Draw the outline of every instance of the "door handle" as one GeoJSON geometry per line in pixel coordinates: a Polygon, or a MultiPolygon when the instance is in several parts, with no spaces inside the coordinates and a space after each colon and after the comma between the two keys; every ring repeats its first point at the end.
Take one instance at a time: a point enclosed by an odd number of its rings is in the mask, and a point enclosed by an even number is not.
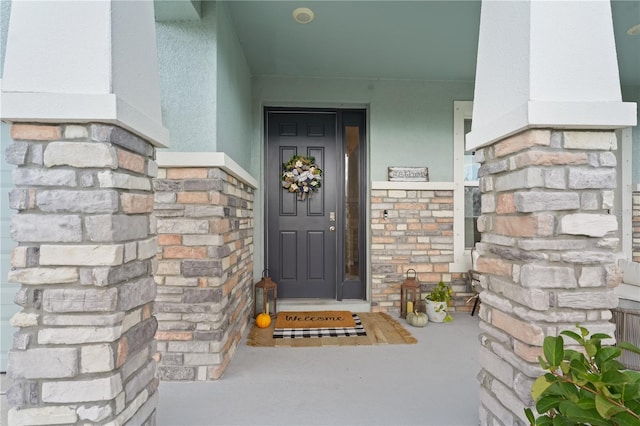
{"type": "Polygon", "coordinates": [[[336,227],[332,225],[332,226],[329,227],[329,229],[331,232],[335,232],[336,228],[336,227]]]}

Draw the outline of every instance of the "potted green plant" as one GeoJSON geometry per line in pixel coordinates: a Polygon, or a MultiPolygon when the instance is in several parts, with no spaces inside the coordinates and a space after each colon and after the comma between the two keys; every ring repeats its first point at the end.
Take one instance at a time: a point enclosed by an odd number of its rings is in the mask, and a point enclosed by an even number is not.
{"type": "Polygon", "coordinates": [[[448,310],[448,305],[453,293],[451,287],[443,282],[441,280],[425,297],[427,309],[427,314],[430,321],[435,322],[449,322],[453,319],[448,310]]]}
{"type": "Polygon", "coordinates": [[[571,425],[583,424],[608,426],[612,425],[627,426],[640,424],[640,372],[628,370],[617,359],[621,354],[623,349],[640,354],[640,349],[631,343],[619,342],[616,347],[603,345],[601,340],[611,340],[610,336],[602,333],[590,334],[586,328],[578,326],[579,333],[566,330],[561,332],[559,336],[546,336],[543,343],[543,356],[539,356],[539,363],[546,373],[536,379],[532,386],[532,395],[538,416],[529,408],[524,409],[526,416],[532,426],[571,425]],[[580,346],[581,350],[566,349],[563,336],[569,337],[580,346]]]}

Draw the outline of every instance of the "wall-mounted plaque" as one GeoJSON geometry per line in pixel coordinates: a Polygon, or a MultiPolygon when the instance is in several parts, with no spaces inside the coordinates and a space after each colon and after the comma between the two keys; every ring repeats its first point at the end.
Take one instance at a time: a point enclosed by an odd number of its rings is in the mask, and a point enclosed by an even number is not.
{"type": "Polygon", "coordinates": [[[428,167],[402,167],[395,166],[391,167],[388,167],[388,181],[405,182],[428,182],[429,180],[428,167]]]}

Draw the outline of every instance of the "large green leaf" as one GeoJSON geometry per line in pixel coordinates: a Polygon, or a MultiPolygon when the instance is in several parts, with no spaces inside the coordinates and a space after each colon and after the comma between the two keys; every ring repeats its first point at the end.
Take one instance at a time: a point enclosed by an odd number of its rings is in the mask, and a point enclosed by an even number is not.
{"type": "Polygon", "coordinates": [[[589,366],[586,365],[578,359],[572,359],[570,362],[570,367],[571,367],[569,375],[574,381],[581,385],[585,383],[588,379],[588,375],[590,374],[589,370],[589,366]]]}
{"type": "Polygon", "coordinates": [[[545,395],[548,395],[563,396],[565,393],[560,386],[560,384],[557,380],[557,378],[549,373],[544,376],[547,377],[547,381],[553,382],[553,384],[545,391],[545,395]]]}
{"type": "Polygon", "coordinates": [[[559,396],[553,395],[542,396],[537,402],[536,405],[536,410],[540,413],[545,413],[552,409],[557,408],[562,401],[566,399],[559,396]]]}
{"type": "Polygon", "coordinates": [[[638,399],[632,399],[634,400],[629,400],[625,402],[625,404],[629,409],[631,411],[639,415],[640,415],[640,400],[638,399]]]}
{"type": "Polygon", "coordinates": [[[623,401],[628,401],[640,397],[640,384],[636,383],[626,383],[616,386],[616,388],[620,395],[620,399],[623,401]]]}
{"type": "Polygon", "coordinates": [[[627,412],[623,412],[613,416],[611,419],[612,423],[617,426],[638,426],[640,423],[640,419],[627,412]]]}
{"type": "Polygon", "coordinates": [[[538,361],[543,370],[549,370],[551,367],[542,356],[538,356],[538,361]]]}
{"type": "Polygon", "coordinates": [[[560,365],[564,358],[564,344],[562,338],[553,336],[548,336],[544,338],[543,346],[543,350],[544,356],[547,362],[555,369],[560,365]]]}
{"type": "Polygon", "coordinates": [[[635,353],[640,354],[640,348],[628,342],[619,342],[617,345],[618,347],[635,353]]]}
{"type": "Polygon", "coordinates": [[[572,331],[565,330],[560,333],[561,335],[565,335],[571,338],[577,342],[578,343],[582,345],[584,344],[584,340],[583,337],[572,331]]]}
{"type": "Polygon", "coordinates": [[[585,341],[584,347],[587,354],[590,358],[594,357],[598,351],[599,347],[598,346],[594,341],[590,340],[586,342],[585,341]]]}
{"type": "Polygon", "coordinates": [[[584,409],[595,410],[595,397],[592,393],[587,393],[584,395],[580,394],[583,396],[576,404],[581,408],[584,409]],[[593,396],[593,398],[590,397],[593,396]]]}
{"type": "Polygon", "coordinates": [[[535,417],[535,416],[530,408],[524,408],[525,416],[526,416],[528,420],[530,425],[533,426],[536,424],[535,417]]]}
{"type": "Polygon", "coordinates": [[[624,373],[614,369],[604,371],[602,375],[602,380],[606,383],[612,385],[628,383],[630,378],[624,373]]]}
{"type": "Polygon", "coordinates": [[[545,415],[544,415],[540,417],[539,417],[536,422],[535,425],[538,426],[553,426],[553,421],[549,416],[545,415]]]}
{"type": "Polygon", "coordinates": [[[544,375],[537,378],[532,385],[531,390],[531,394],[534,401],[537,401],[540,397],[553,383],[548,380],[544,375]]]}
{"type": "Polygon", "coordinates": [[[614,404],[603,396],[599,394],[595,398],[596,404],[596,410],[602,417],[606,419],[610,419],[614,415],[619,413],[625,411],[625,407],[620,407],[614,404]]]}
{"type": "Polygon", "coordinates": [[[559,384],[562,394],[568,397],[571,397],[572,400],[577,401],[579,396],[579,390],[574,384],[566,382],[560,382],[559,384]]]}
{"type": "Polygon", "coordinates": [[[553,418],[552,425],[555,426],[575,426],[575,422],[572,421],[568,419],[563,416],[557,416],[553,418]]]}
{"type": "Polygon", "coordinates": [[[589,337],[592,339],[597,339],[602,340],[611,339],[611,336],[607,335],[609,334],[599,333],[595,333],[589,337]]]}
{"type": "Polygon", "coordinates": [[[606,363],[605,368],[610,369],[622,370],[626,370],[626,366],[625,366],[620,362],[616,360],[610,360],[606,363]]]}
{"type": "Polygon", "coordinates": [[[572,420],[572,425],[577,424],[575,422],[589,424],[595,426],[610,426],[610,423],[602,419],[598,412],[595,408],[584,408],[578,404],[567,401],[560,404],[560,412],[567,418],[572,420]]]}
{"type": "Polygon", "coordinates": [[[626,370],[625,373],[628,377],[629,376],[631,381],[633,382],[640,383],[640,371],[630,370],[626,370]]]}
{"type": "Polygon", "coordinates": [[[603,369],[605,365],[608,361],[614,360],[621,355],[621,349],[614,347],[604,347],[597,352],[595,356],[595,361],[599,368],[603,369]]]}

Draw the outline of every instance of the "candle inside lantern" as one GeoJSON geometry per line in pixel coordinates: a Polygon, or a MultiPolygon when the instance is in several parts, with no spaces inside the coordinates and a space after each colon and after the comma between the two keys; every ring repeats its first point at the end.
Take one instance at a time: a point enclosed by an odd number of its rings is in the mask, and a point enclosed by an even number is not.
{"type": "Polygon", "coordinates": [[[407,304],[407,313],[413,312],[413,303],[412,301],[408,301],[407,304]]]}
{"type": "Polygon", "coordinates": [[[265,313],[269,314],[270,310],[269,312],[269,302],[267,302],[266,305],[266,311],[265,313]]]}

